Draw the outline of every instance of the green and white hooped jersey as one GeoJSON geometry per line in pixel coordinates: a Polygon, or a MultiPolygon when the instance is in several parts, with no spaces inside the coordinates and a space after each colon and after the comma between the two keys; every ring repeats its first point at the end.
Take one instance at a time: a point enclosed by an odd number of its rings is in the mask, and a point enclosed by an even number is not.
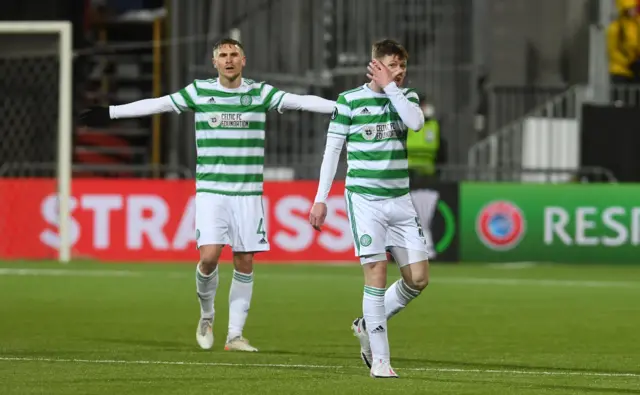
{"type": "MultiPolygon", "coordinates": [[[[346,137],[348,170],[346,180],[346,189],[374,200],[398,197],[409,193],[409,179],[407,155],[407,128],[385,93],[374,92],[365,85],[339,94],[329,128],[327,133],[346,137]]],[[[410,102],[418,104],[420,100],[414,90],[405,88],[403,92],[410,102]]]]}
{"type": "Polygon", "coordinates": [[[197,156],[196,177],[196,191],[226,195],[244,196],[251,195],[261,195],[263,191],[264,146],[266,113],[278,108],[285,93],[266,83],[243,79],[239,88],[229,89],[222,86],[216,78],[208,80],[197,80],[170,96],[178,112],[191,111],[195,112],[195,125],[197,156]]]}

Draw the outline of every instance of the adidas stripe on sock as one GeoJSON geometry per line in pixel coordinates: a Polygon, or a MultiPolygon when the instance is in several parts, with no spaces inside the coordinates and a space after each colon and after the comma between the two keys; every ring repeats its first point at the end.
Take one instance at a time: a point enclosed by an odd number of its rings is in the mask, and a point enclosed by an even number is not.
{"type": "Polygon", "coordinates": [[[420,291],[413,289],[406,284],[402,278],[390,286],[385,293],[385,308],[387,321],[389,319],[406,307],[409,302],[420,295],[420,291]]]}
{"type": "Polygon", "coordinates": [[[387,321],[385,313],[385,289],[367,286],[365,285],[363,299],[363,316],[366,323],[366,329],[369,335],[369,340],[374,360],[375,359],[390,360],[390,355],[387,331],[387,321]]]}

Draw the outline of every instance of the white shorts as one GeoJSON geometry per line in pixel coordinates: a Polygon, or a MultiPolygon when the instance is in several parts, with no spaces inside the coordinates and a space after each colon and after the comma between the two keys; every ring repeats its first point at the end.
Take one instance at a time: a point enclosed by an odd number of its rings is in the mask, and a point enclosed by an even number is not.
{"type": "Polygon", "coordinates": [[[270,247],[266,232],[264,211],[262,201],[262,196],[230,196],[207,193],[196,193],[195,207],[196,241],[198,247],[205,245],[229,245],[234,252],[249,252],[268,251],[270,247]]]}
{"type": "Polygon", "coordinates": [[[384,254],[393,247],[398,247],[410,250],[427,253],[427,245],[413,202],[408,194],[400,197],[381,200],[369,200],[346,189],[345,194],[347,205],[347,211],[354,239],[355,253],[357,257],[384,254]]]}

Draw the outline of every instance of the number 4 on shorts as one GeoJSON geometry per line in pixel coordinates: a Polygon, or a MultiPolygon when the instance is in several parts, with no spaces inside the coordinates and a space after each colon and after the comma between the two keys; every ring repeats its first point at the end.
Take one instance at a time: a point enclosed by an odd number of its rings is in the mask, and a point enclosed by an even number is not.
{"type": "Polygon", "coordinates": [[[418,230],[419,235],[420,237],[424,237],[424,233],[419,219],[418,217],[414,217],[418,230]]]}
{"type": "Polygon", "coordinates": [[[261,218],[258,225],[257,231],[256,233],[262,236],[262,237],[259,243],[262,244],[267,244],[266,235],[266,233],[264,227],[264,218],[261,218]]]}

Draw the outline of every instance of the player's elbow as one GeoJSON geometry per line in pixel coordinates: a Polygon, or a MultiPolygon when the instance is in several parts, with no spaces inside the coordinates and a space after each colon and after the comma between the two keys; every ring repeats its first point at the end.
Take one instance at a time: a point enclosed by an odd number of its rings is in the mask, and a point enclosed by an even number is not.
{"type": "Polygon", "coordinates": [[[321,98],[323,102],[323,113],[328,114],[332,114],[336,106],[336,102],[331,100],[323,99],[321,98]]]}
{"type": "Polygon", "coordinates": [[[420,117],[416,117],[410,120],[406,123],[407,127],[415,131],[421,130],[423,128],[424,124],[424,119],[422,115],[420,113],[420,117]]]}

